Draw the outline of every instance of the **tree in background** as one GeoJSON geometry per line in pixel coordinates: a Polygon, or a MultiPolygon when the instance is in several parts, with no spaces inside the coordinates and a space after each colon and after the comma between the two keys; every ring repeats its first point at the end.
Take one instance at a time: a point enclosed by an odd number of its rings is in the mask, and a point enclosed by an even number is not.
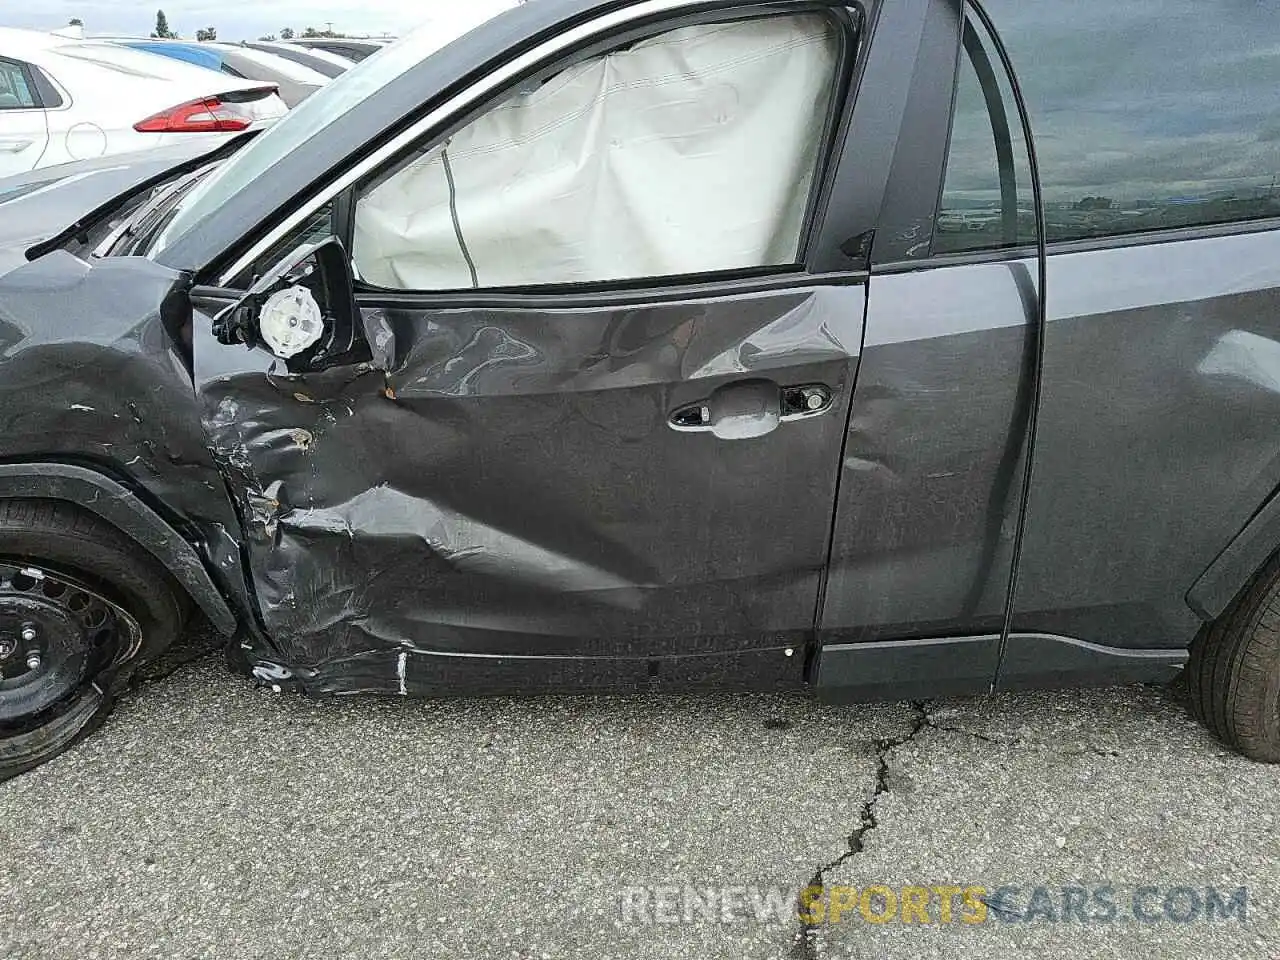
{"type": "Polygon", "coordinates": [[[280,30],[280,40],[290,40],[295,37],[295,33],[291,27],[286,27],[280,30]]]}
{"type": "Polygon", "coordinates": [[[202,42],[217,40],[217,32],[216,27],[210,26],[211,27],[197,29],[196,36],[196,40],[202,42]]]}
{"type": "Polygon", "coordinates": [[[267,34],[259,37],[258,40],[264,42],[274,42],[277,38],[275,34],[267,34]]]}
{"type": "Polygon", "coordinates": [[[152,38],[165,39],[176,39],[180,36],[175,32],[171,31],[169,25],[167,18],[163,10],[158,10],[156,16],[156,23],[154,32],[151,35],[152,38]]]}
{"type": "Polygon", "coordinates": [[[304,29],[302,36],[304,38],[340,38],[346,35],[342,33],[333,31],[332,29],[319,30],[309,26],[304,29]]]}
{"type": "Polygon", "coordinates": [[[79,18],[74,18],[74,17],[69,20],[68,25],[76,27],[83,27],[83,20],[79,18]]]}

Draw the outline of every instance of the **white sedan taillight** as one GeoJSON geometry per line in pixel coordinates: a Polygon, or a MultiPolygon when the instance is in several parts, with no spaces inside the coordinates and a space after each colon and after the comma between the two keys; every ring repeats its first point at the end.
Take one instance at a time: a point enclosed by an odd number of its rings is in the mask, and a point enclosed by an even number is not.
{"type": "Polygon", "coordinates": [[[152,115],[133,125],[137,132],[181,133],[237,132],[247,129],[259,118],[250,104],[276,95],[278,89],[272,85],[230,92],[186,102],[152,115]]]}

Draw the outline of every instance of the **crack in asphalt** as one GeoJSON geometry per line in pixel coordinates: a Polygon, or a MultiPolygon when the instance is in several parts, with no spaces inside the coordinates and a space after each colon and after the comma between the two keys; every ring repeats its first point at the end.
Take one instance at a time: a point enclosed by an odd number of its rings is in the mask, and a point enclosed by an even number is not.
{"type": "Polygon", "coordinates": [[[879,826],[875,811],[880,796],[890,791],[889,776],[889,756],[897,748],[913,740],[923,729],[935,727],[928,712],[927,701],[912,701],[911,705],[915,713],[910,730],[902,736],[874,739],[877,768],[875,788],[861,806],[857,825],[847,838],[847,849],[836,859],[819,868],[797,898],[797,912],[800,928],[795,937],[793,955],[799,960],[817,960],[817,941],[821,923],[812,921],[803,908],[801,897],[806,892],[818,891],[818,895],[812,902],[817,902],[825,892],[825,875],[865,850],[865,835],[879,826]]]}
{"type": "MultiPolygon", "coordinates": [[[[1020,738],[1008,740],[993,737],[957,726],[935,722],[929,710],[928,701],[911,701],[914,714],[910,730],[902,736],[874,739],[877,767],[875,787],[859,811],[858,823],[847,838],[847,849],[836,859],[818,868],[813,877],[796,898],[797,914],[800,928],[794,938],[792,955],[798,960],[817,960],[817,942],[822,923],[809,919],[802,897],[808,892],[812,898],[809,903],[820,902],[825,892],[825,875],[865,850],[865,836],[879,826],[876,809],[879,798],[891,790],[889,779],[889,758],[893,751],[914,739],[925,729],[967,736],[984,743],[997,746],[1014,747],[1021,742],[1020,738]]],[[[1102,757],[1119,757],[1119,752],[1087,743],[1083,748],[1053,751],[1063,756],[1074,757],[1092,755],[1102,757]]]]}
{"type": "Polygon", "coordinates": [[[1069,757],[1095,756],[1115,758],[1121,756],[1120,751],[1103,748],[1092,744],[1087,744],[1079,749],[1065,749],[1056,751],[1060,756],[1069,757]]]}
{"type": "Polygon", "coordinates": [[[930,728],[938,731],[958,734],[967,736],[987,744],[1005,746],[1015,745],[1017,741],[1009,741],[991,737],[977,732],[954,726],[936,723],[929,717],[925,724],[930,728]]]}

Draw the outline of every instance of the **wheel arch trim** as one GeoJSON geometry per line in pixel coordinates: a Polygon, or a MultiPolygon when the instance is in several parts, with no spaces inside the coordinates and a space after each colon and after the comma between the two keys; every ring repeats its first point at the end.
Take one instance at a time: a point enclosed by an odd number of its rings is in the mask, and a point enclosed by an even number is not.
{"type": "Polygon", "coordinates": [[[1220,617],[1234,598],[1250,581],[1280,546],[1280,492],[1269,498],[1209,565],[1187,592],[1186,602],[1196,614],[1206,621],[1212,621],[1220,617]]]}
{"type": "Polygon", "coordinates": [[[87,467],[53,462],[0,464],[0,499],[49,499],[70,502],[96,515],[153,556],[188,593],[193,601],[223,635],[231,636],[237,628],[237,617],[216,586],[200,556],[190,542],[130,490],[104,474],[87,467]]]}

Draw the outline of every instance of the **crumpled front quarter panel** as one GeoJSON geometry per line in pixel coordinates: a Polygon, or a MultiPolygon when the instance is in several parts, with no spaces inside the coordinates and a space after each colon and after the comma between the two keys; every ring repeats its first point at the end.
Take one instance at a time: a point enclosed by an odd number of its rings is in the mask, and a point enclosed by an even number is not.
{"type": "Polygon", "coordinates": [[[167,329],[159,307],[183,281],[179,273],[141,258],[106,259],[90,264],[61,250],[0,276],[0,457],[13,461],[83,461],[143,487],[167,513],[193,523],[235,527],[223,483],[206,445],[181,345],[190,330],[183,311],[174,311],[173,329],[167,329]]]}

